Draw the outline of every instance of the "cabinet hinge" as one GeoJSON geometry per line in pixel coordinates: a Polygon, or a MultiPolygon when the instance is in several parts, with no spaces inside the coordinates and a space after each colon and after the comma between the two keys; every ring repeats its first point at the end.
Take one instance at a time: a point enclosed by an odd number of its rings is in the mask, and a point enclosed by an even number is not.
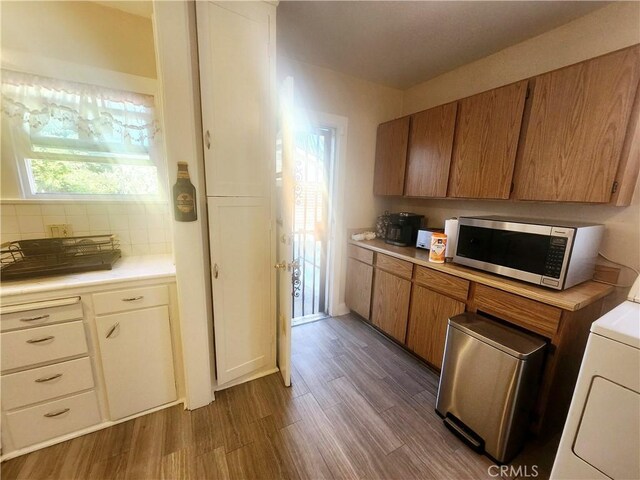
{"type": "Polygon", "coordinates": [[[617,192],[618,188],[618,182],[616,181],[614,181],[612,187],[611,193],[613,194],[617,192]]]}

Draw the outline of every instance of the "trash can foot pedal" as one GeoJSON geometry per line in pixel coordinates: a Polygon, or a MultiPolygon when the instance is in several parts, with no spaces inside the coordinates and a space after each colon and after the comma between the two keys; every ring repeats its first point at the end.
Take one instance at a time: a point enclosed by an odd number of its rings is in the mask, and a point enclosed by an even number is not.
{"type": "Polygon", "coordinates": [[[474,450],[478,453],[484,453],[484,440],[469,428],[455,416],[448,412],[443,420],[446,427],[466,443],[474,450]]]}

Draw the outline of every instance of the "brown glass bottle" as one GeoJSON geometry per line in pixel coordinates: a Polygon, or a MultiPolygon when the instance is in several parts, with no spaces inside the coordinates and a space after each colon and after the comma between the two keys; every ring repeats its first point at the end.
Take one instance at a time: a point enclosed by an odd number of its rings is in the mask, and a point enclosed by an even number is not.
{"type": "Polygon", "coordinates": [[[178,162],[177,182],[173,185],[173,197],[175,221],[186,222],[194,221],[197,219],[196,200],[196,189],[190,181],[187,162],[178,162]]]}

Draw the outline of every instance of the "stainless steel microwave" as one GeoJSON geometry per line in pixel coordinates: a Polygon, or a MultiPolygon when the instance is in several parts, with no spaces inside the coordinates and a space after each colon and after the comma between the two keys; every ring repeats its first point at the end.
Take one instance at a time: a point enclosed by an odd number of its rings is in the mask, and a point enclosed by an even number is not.
{"type": "Polygon", "coordinates": [[[539,219],[513,218],[494,216],[485,217],[460,217],[457,246],[453,262],[558,290],[562,290],[593,278],[599,247],[604,231],[604,225],[557,221],[543,221],[539,219]]]}

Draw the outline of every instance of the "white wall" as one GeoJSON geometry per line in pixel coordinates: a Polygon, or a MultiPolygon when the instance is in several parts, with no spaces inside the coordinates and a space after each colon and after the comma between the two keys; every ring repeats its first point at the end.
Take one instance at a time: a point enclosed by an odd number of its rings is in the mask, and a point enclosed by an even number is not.
{"type": "Polygon", "coordinates": [[[3,50],[11,50],[129,74],[152,78],[156,78],[156,72],[152,25],[150,19],[135,15],[87,1],[2,1],[0,7],[2,16],[1,25],[1,42],[3,50]]]}
{"type": "MultiPolygon", "coordinates": [[[[156,70],[152,24],[150,19],[135,15],[87,1],[2,1],[0,5],[0,42],[2,67],[32,74],[155,95],[156,70]]],[[[1,140],[1,166],[2,170],[0,196],[4,199],[22,198],[16,161],[7,128],[3,126],[1,140]]]]}
{"type": "Polygon", "coordinates": [[[195,20],[195,4],[190,2],[154,2],[155,35],[157,52],[158,78],[162,87],[160,102],[163,115],[164,138],[170,178],[176,178],[178,161],[188,162],[191,180],[196,188],[198,201],[198,220],[193,222],[173,222],[174,251],[184,358],[187,408],[192,409],[207,405],[213,400],[214,369],[213,332],[208,235],[204,178],[204,167],[195,20]]]}
{"type": "MultiPolygon", "coordinates": [[[[610,5],[551,31],[459,68],[404,91],[403,102],[403,114],[408,114],[539,74],[626,47],[640,42],[640,2],[623,2],[610,5]]],[[[425,200],[393,199],[391,204],[394,211],[407,210],[426,215],[429,219],[429,226],[437,227],[443,224],[444,219],[460,215],[493,214],[547,218],[569,219],[606,224],[606,232],[601,250],[616,260],[640,268],[640,195],[637,187],[630,207],[614,207],[606,205],[557,204],[528,202],[458,200],[425,200]]]]}
{"type": "MultiPolygon", "coordinates": [[[[156,95],[156,67],[152,20],[91,2],[29,2],[9,1],[0,3],[2,67],[33,74],[156,95]]],[[[64,223],[72,225],[74,235],[86,235],[110,233],[118,234],[123,254],[128,255],[171,253],[171,239],[168,204],[164,202],[100,202],[77,200],[65,202],[43,200],[13,201],[22,197],[17,164],[6,125],[2,117],[0,199],[2,197],[0,242],[48,236],[46,225],[64,223]]]]}
{"type": "Polygon", "coordinates": [[[610,5],[555,29],[458,68],[406,90],[403,96],[403,114],[409,114],[530,77],[636,44],[640,42],[640,2],[615,2],[610,5]]]}
{"type": "Polygon", "coordinates": [[[377,124],[401,114],[402,91],[396,89],[380,85],[320,67],[284,58],[278,58],[278,76],[280,80],[289,75],[294,77],[295,99],[296,107],[319,112],[342,116],[348,118],[348,135],[347,158],[343,159],[346,167],[345,173],[348,183],[344,200],[344,220],[350,226],[366,227],[371,225],[371,220],[385,204],[386,200],[373,196],[372,189],[376,132],[377,124]]]}
{"type": "MultiPolygon", "coordinates": [[[[324,68],[281,57],[278,60],[278,76],[280,80],[289,75],[294,77],[294,101],[297,108],[346,117],[348,125],[346,156],[337,160],[342,164],[345,181],[344,196],[335,198],[337,206],[342,209],[343,224],[337,226],[345,236],[347,228],[360,227],[370,227],[379,213],[385,209],[388,203],[387,199],[374,197],[372,188],[377,124],[400,115],[401,109],[402,91],[366,81],[324,68]]],[[[338,304],[344,303],[344,287],[334,286],[341,291],[338,304]]],[[[339,278],[344,278],[346,273],[346,264],[342,262],[342,274],[339,278]]],[[[342,248],[346,253],[346,241],[342,248]]]]}

